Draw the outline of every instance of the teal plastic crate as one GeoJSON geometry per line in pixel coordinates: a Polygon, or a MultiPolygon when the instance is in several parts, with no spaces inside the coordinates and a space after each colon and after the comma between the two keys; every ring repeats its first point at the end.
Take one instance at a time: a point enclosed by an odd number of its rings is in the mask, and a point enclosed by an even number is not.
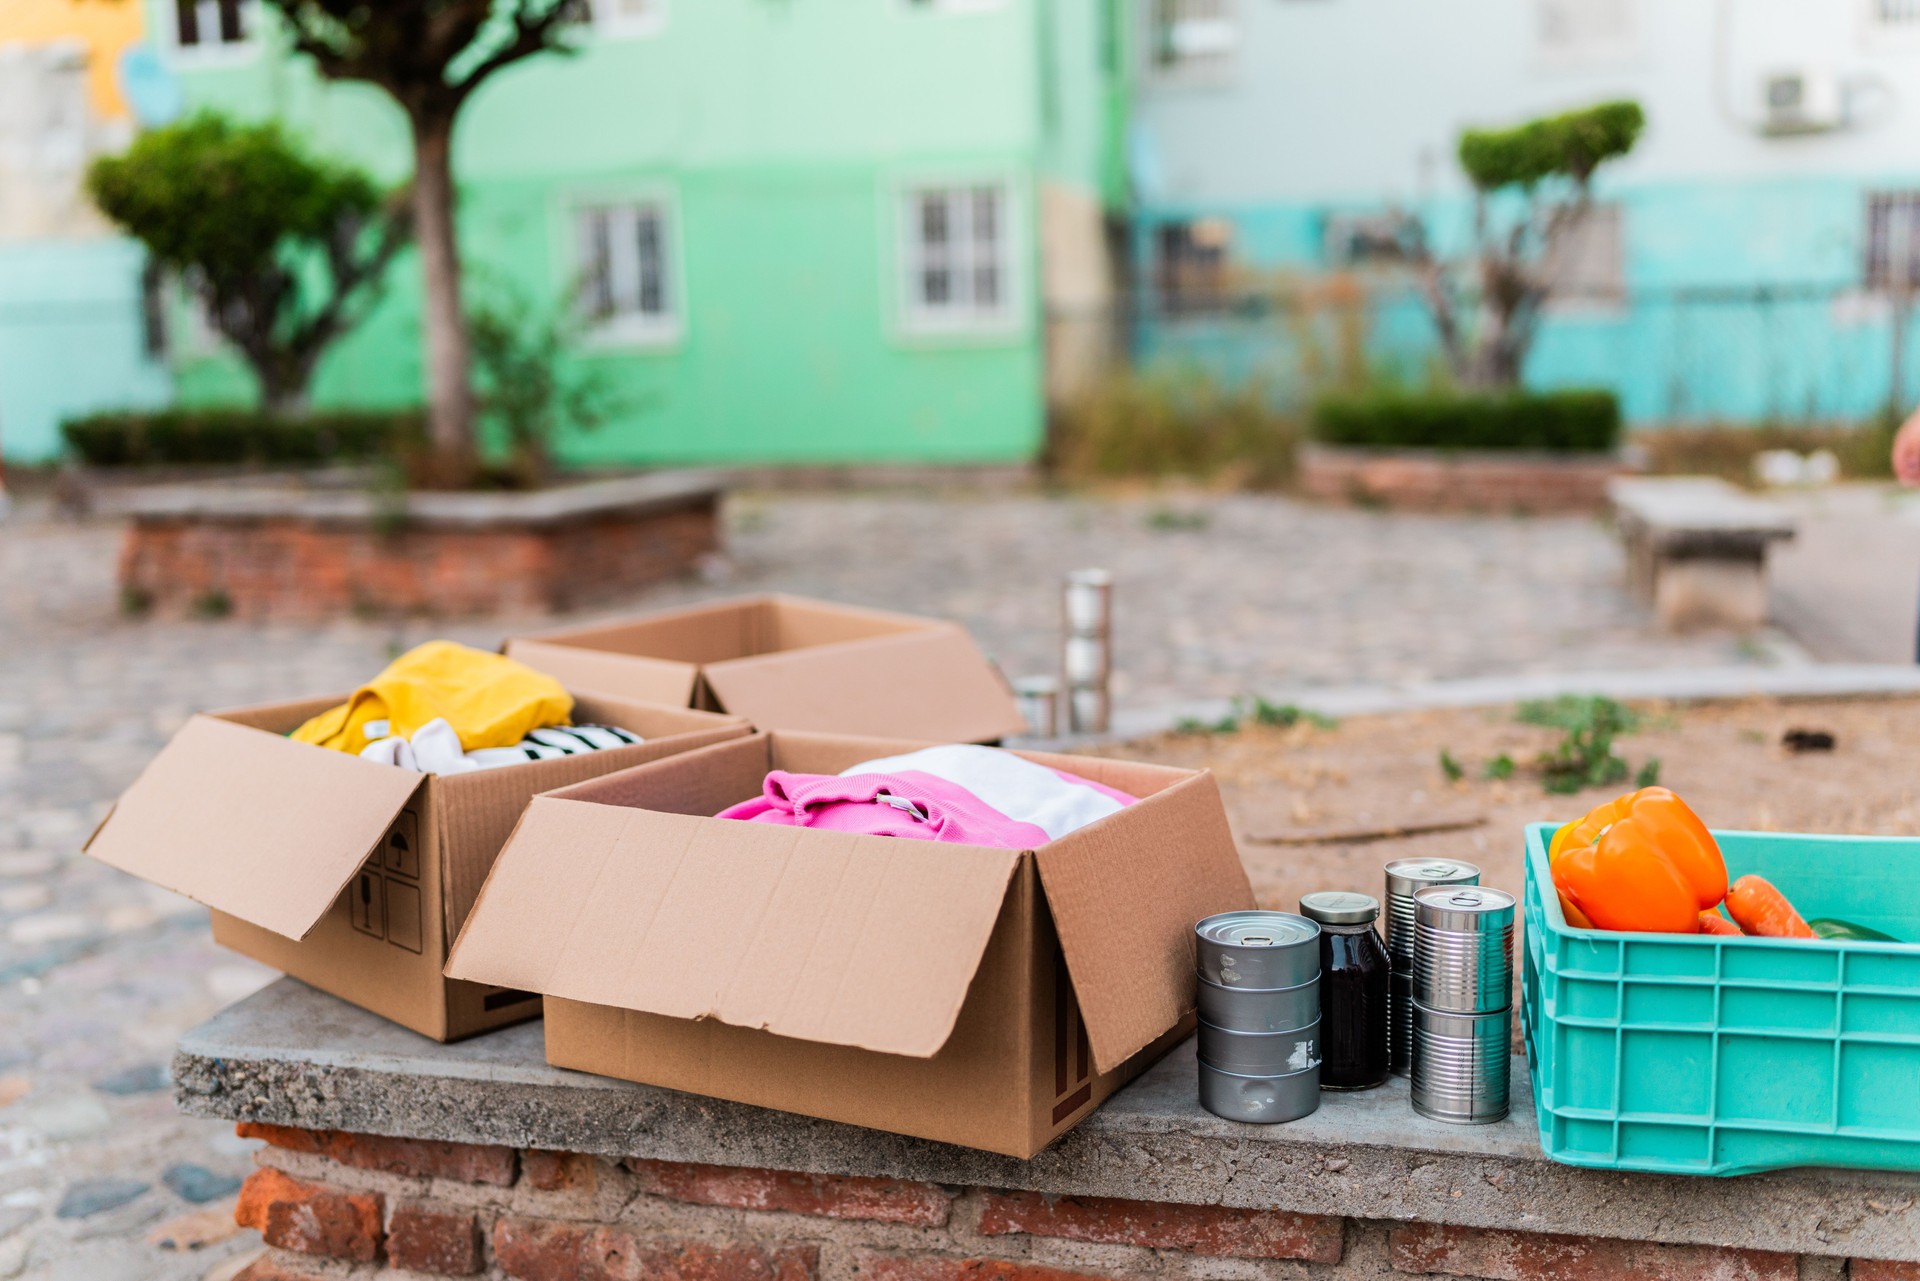
{"type": "MultiPolygon", "coordinates": [[[[1726,1175],[1805,1165],[1920,1171],[1920,945],[1621,933],[1571,928],[1553,892],[1547,853],[1555,826],[1538,823],[1527,828],[1523,989],[1525,1036],[1543,1148],[1554,1160],[1581,1166],[1666,1173],[1726,1175]]],[[[1920,839],[1716,832],[1732,878],[1755,872],[1777,885],[1807,918],[1836,917],[1904,939],[1920,940],[1920,839]]]]}

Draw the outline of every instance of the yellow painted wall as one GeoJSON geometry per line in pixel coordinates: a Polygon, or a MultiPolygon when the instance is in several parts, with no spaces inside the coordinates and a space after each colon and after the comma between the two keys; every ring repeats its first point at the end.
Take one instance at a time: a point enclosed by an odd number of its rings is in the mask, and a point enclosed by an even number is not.
{"type": "Polygon", "coordinates": [[[0,0],[0,44],[15,42],[41,44],[63,38],[78,38],[89,49],[88,74],[90,103],[98,118],[110,120],[125,119],[129,110],[117,84],[116,69],[121,53],[143,36],[143,5],[140,0],[0,0]]]}

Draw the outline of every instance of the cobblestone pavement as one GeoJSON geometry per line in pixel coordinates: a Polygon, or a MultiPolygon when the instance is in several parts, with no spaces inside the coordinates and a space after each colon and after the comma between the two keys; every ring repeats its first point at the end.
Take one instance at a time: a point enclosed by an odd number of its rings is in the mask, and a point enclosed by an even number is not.
{"type": "MultiPolygon", "coordinates": [[[[203,910],[79,857],[77,849],[117,793],[192,710],[349,688],[402,646],[438,633],[491,646],[515,619],[443,628],[346,623],[317,630],[121,619],[113,583],[117,530],[57,523],[28,507],[0,530],[0,1277],[162,1281],[202,1277],[252,1246],[245,1234],[174,1250],[148,1241],[217,1238],[249,1147],[221,1127],[174,1117],[163,1072],[176,1034],[267,980],[267,970],[212,946],[203,910]]],[[[729,506],[731,562],[626,604],[656,605],[737,591],[776,589],[953,616],[967,623],[1013,674],[1051,671],[1057,642],[1057,575],[1071,566],[1104,565],[1118,574],[1118,698],[1139,706],[1267,688],[1524,672],[1760,662],[1767,648],[1728,637],[1663,639],[1618,590],[1619,556],[1603,530],[1588,521],[1402,517],[1316,509],[1266,497],[1051,499],[1031,495],[825,495],[739,496],[729,506]]]]}

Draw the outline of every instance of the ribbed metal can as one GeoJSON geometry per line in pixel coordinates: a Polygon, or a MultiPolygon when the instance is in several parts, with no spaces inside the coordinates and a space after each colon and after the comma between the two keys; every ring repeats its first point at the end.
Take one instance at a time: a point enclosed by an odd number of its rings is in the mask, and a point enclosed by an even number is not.
{"type": "Polygon", "coordinates": [[[1412,974],[1397,965],[1389,976],[1389,1071],[1395,1075],[1408,1078],[1412,1072],[1412,974]]]}
{"type": "Polygon", "coordinates": [[[1064,577],[1062,589],[1063,621],[1066,634],[1081,636],[1106,636],[1110,631],[1112,615],[1113,574],[1109,571],[1095,567],[1071,571],[1064,577]]]}
{"type": "Polygon", "coordinates": [[[1198,1054],[1201,1061],[1222,1071],[1251,1076],[1281,1076],[1318,1068],[1321,1062],[1319,1038],[1321,1024],[1317,1019],[1304,1027],[1271,1033],[1238,1032],[1219,1028],[1203,1021],[1198,1024],[1198,1054]]]}
{"type": "Polygon", "coordinates": [[[1019,678],[1013,682],[1016,702],[1027,725],[1029,736],[1044,739],[1058,738],[1062,735],[1061,686],[1057,678],[1049,676],[1019,678]]]}
{"type": "Polygon", "coordinates": [[[1511,1009],[1470,1015],[1433,1010],[1415,1002],[1412,1013],[1414,1056],[1411,1091],[1412,1105],[1418,1113],[1433,1119],[1456,1124],[1487,1124],[1503,1119],[1509,1113],[1511,1009]]]}
{"type": "Polygon", "coordinates": [[[1207,1110],[1225,1119],[1260,1124],[1280,1123],[1299,1119],[1315,1112],[1321,1102],[1319,1064],[1299,1072],[1275,1076],[1252,1076],[1224,1071],[1203,1061],[1198,1064],[1200,1101],[1207,1110]]]}
{"type": "Polygon", "coordinates": [[[1319,1019],[1321,1012],[1319,979],[1292,987],[1274,990],[1225,987],[1200,978],[1197,985],[1199,1017],[1202,1021],[1227,1030],[1258,1033],[1275,1032],[1302,1027],[1319,1019]]]}
{"type": "Polygon", "coordinates": [[[1415,894],[1416,914],[1412,999],[1429,1009],[1471,1015],[1506,1009],[1511,1005],[1515,901],[1513,896],[1495,888],[1472,885],[1427,886],[1415,894]]]}
{"type": "Polygon", "coordinates": [[[1203,919],[1195,926],[1196,968],[1200,978],[1223,987],[1273,990],[1296,987],[1319,979],[1319,925],[1305,917],[1285,912],[1246,910],[1219,914],[1203,919]]]}
{"type": "Polygon", "coordinates": [[[1414,895],[1418,890],[1434,885],[1477,884],[1481,873],[1477,866],[1460,860],[1444,858],[1407,858],[1392,861],[1385,865],[1385,937],[1389,954],[1404,966],[1411,963],[1414,953],[1414,895]]]}

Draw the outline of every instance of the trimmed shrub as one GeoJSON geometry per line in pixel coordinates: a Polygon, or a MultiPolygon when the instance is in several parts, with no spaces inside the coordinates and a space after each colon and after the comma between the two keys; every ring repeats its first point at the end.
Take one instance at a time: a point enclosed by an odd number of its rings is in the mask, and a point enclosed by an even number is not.
{"type": "Polygon", "coordinates": [[[1417,393],[1377,393],[1326,398],[1315,407],[1312,424],[1313,438],[1331,445],[1468,450],[1524,450],[1558,452],[1607,452],[1617,448],[1621,435],[1621,416],[1616,396],[1600,389],[1567,391],[1476,394],[1447,392],[1417,393]]]}
{"type": "Polygon", "coordinates": [[[424,415],[418,410],[389,412],[337,411],[292,417],[251,409],[179,409],[153,413],[113,412],[96,414],[62,423],[62,433],[71,451],[87,464],[98,467],[190,466],[306,466],[400,458],[424,440],[424,415]]]}

